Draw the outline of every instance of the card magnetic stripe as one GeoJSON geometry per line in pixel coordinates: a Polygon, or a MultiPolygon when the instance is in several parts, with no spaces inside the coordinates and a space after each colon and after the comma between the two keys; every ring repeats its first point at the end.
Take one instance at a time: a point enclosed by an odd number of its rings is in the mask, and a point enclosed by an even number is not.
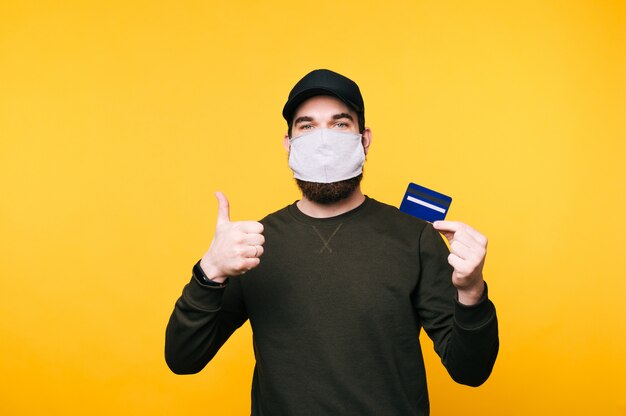
{"type": "Polygon", "coordinates": [[[437,194],[433,195],[434,193],[433,191],[425,192],[422,190],[414,188],[412,186],[407,189],[407,193],[412,195],[416,197],[421,200],[425,201],[443,208],[449,207],[451,203],[451,199],[442,194],[437,194]],[[440,195],[444,198],[438,196],[440,195]]]}

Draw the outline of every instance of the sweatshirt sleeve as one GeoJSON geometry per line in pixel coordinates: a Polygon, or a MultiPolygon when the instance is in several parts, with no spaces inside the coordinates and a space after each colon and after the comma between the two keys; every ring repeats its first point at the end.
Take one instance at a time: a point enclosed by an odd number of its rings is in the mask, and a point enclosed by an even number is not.
{"type": "Polygon", "coordinates": [[[182,294],[176,303],[167,326],[165,341],[165,357],[167,365],[175,374],[192,374],[201,371],[214,356],[231,334],[247,320],[247,316],[241,295],[241,284],[238,278],[232,278],[228,285],[224,287],[215,287],[204,285],[192,276],[191,280],[184,288],[182,294]]]}
{"type": "Polygon", "coordinates": [[[457,290],[452,284],[452,269],[447,260],[449,251],[442,238],[429,223],[424,229],[420,238],[420,280],[414,301],[421,322],[426,332],[433,341],[435,349],[451,377],[458,383],[471,386],[478,386],[485,382],[491,373],[497,356],[499,347],[498,326],[495,307],[489,298],[486,284],[484,294],[477,304],[470,306],[459,303],[457,299],[457,290]]]}

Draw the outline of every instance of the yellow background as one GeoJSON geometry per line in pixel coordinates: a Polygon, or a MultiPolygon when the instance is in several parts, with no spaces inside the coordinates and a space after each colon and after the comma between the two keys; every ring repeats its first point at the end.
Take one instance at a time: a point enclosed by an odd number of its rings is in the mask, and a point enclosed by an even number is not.
{"type": "Polygon", "coordinates": [[[501,350],[491,379],[477,390],[453,384],[424,338],[433,415],[626,415],[625,213],[626,209],[626,6],[624,1],[325,1],[136,1],[75,2],[1,0],[0,5],[0,335],[0,413],[4,415],[136,415],[247,415],[253,359],[249,326],[238,331],[203,372],[190,377],[170,374],[163,359],[164,330],[170,313],[194,264],[211,242],[217,205],[212,193],[222,189],[230,198],[233,220],[257,219],[298,199],[281,143],[286,127],[280,113],[290,87],[308,71],[325,66],[357,80],[365,97],[367,123],[374,131],[363,187],[367,194],[397,207],[409,180],[454,196],[449,218],[467,222],[490,237],[486,276],[500,318],[501,350]]]}

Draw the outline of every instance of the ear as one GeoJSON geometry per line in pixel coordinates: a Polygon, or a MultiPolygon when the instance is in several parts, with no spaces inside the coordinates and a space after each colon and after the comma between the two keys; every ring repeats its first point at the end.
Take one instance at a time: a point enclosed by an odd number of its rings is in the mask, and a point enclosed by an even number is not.
{"type": "Polygon", "coordinates": [[[372,132],[370,128],[366,127],[363,132],[362,135],[362,142],[364,149],[365,154],[367,155],[369,147],[370,147],[372,140],[372,132]]]}
{"type": "Polygon", "coordinates": [[[290,150],[290,139],[288,134],[286,132],[283,139],[283,146],[287,152],[288,154],[290,150]]]}

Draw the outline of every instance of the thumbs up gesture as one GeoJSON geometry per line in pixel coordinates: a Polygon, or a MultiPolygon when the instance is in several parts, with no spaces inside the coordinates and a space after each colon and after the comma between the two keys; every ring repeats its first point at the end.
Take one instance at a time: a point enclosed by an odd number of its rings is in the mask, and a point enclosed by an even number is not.
{"type": "Polygon", "coordinates": [[[225,195],[219,191],[214,194],[218,201],[218,214],[214,238],[208,250],[201,260],[200,265],[208,278],[214,282],[221,283],[228,277],[241,275],[260,264],[260,257],[263,253],[264,238],[263,233],[263,225],[255,221],[230,222],[229,203],[225,195]]]}
{"type": "Polygon", "coordinates": [[[479,232],[464,223],[451,221],[435,221],[433,224],[434,228],[444,235],[450,243],[450,253],[448,259],[449,264],[454,268],[452,276],[452,282],[458,291],[459,297],[459,301],[464,304],[469,305],[476,303],[480,298],[484,290],[484,284],[482,272],[486,255],[487,243],[487,238],[479,232]]]}

